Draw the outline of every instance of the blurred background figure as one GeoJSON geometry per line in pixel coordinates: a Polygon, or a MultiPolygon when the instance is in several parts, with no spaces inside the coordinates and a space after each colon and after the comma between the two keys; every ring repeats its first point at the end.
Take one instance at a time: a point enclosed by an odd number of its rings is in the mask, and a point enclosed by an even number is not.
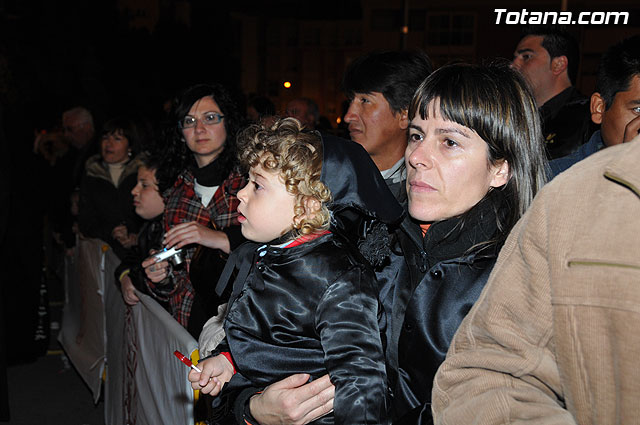
{"type": "Polygon", "coordinates": [[[95,134],[95,129],[92,114],[84,107],[79,106],[69,109],[63,113],[62,119],[64,135],[71,144],[77,149],[82,149],[90,143],[95,134]]]}
{"type": "Polygon", "coordinates": [[[100,144],[100,153],[88,158],[80,187],[79,230],[84,236],[103,240],[111,246],[117,256],[121,259],[125,257],[125,251],[135,245],[141,221],[134,211],[131,192],[137,181],[137,170],[139,163],[137,157],[141,143],[140,132],[133,120],[126,117],[117,117],[107,122],[103,129],[100,144]]]}
{"type": "Polygon", "coordinates": [[[256,123],[261,121],[267,123],[271,123],[275,121],[276,109],[274,104],[268,97],[259,95],[254,95],[249,97],[247,104],[246,115],[248,120],[253,123],[256,123]]]}
{"type": "Polygon", "coordinates": [[[84,172],[84,167],[86,162],[89,157],[97,152],[97,145],[95,142],[96,131],[92,114],[89,110],[81,106],[76,106],[64,112],[62,116],[63,133],[65,138],[73,148],[70,153],[75,159],[73,171],[74,184],[78,187],[81,178],[84,172]]]}
{"type": "Polygon", "coordinates": [[[52,167],[54,167],[59,159],[65,156],[69,150],[69,141],[65,138],[62,130],[58,129],[49,130],[42,130],[36,133],[34,144],[34,153],[43,157],[44,160],[52,167]]]}
{"type": "Polygon", "coordinates": [[[319,120],[319,111],[316,102],[309,98],[297,98],[290,101],[287,105],[285,113],[286,116],[295,118],[302,123],[303,126],[308,130],[315,130],[319,120]]]}

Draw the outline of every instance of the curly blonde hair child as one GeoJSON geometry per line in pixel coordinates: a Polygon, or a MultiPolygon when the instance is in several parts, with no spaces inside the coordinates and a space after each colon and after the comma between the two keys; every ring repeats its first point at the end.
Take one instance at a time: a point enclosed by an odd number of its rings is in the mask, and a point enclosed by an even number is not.
{"type": "Polygon", "coordinates": [[[319,133],[306,131],[298,120],[291,118],[283,118],[270,125],[256,124],[250,126],[239,134],[237,139],[239,165],[247,169],[260,165],[265,170],[278,173],[288,192],[295,196],[294,217],[294,230],[295,236],[305,235],[328,229],[330,224],[330,213],[326,205],[331,201],[331,192],[321,180],[323,149],[322,139],[319,133]],[[308,211],[309,200],[316,200],[319,205],[318,211],[308,211]]]}

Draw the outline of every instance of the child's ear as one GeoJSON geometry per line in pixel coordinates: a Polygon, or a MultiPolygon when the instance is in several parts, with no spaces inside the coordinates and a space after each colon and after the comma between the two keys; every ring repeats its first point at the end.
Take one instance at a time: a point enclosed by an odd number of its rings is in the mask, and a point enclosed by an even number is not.
{"type": "Polygon", "coordinates": [[[293,222],[294,228],[299,229],[301,221],[312,218],[321,208],[320,201],[310,196],[306,196],[302,202],[302,206],[304,207],[304,214],[294,217],[293,222]]]}
{"type": "Polygon", "coordinates": [[[321,203],[315,198],[311,197],[307,197],[304,202],[305,214],[308,217],[315,215],[321,208],[321,203]]]}
{"type": "Polygon", "coordinates": [[[312,197],[305,197],[303,204],[304,210],[304,214],[301,215],[295,218],[295,227],[298,228],[303,220],[313,218],[316,213],[321,210],[321,203],[316,199],[312,197]]]}

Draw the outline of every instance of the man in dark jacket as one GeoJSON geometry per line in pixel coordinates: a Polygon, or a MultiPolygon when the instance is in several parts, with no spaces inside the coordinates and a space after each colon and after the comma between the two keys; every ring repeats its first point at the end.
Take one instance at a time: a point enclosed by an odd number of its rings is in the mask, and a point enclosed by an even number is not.
{"type": "Polygon", "coordinates": [[[573,85],[576,80],[579,62],[579,50],[577,42],[569,33],[555,26],[536,25],[525,28],[514,53],[512,67],[518,70],[528,81],[538,104],[543,124],[543,129],[549,160],[570,154],[586,141],[592,131],[589,116],[589,99],[580,93],[573,85]]]}

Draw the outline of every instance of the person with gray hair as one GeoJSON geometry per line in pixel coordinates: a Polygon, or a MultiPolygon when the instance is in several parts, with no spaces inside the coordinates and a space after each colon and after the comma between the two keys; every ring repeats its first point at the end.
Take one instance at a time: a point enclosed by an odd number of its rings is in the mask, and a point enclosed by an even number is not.
{"type": "Polygon", "coordinates": [[[77,106],[65,111],[62,116],[62,119],[64,135],[71,145],[78,149],[82,149],[94,138],[95,130],[93,116],[89,110],[81,106],[77,106]]]}

